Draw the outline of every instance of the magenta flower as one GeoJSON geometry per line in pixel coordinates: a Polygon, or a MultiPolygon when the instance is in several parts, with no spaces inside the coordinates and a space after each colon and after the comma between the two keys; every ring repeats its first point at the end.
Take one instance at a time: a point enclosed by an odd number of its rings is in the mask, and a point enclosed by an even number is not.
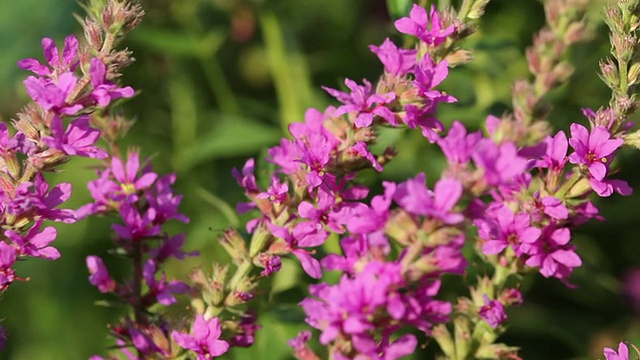
{"type": "Polygon", "coordinates": [[[356,127],[361,128],[370,126],[373,122],[375,115],[385,119],[387,123],[398,126],[394,113],[383,105],[392,102],[396,97],[395,93],[391,92],[383,94],[377,94],[373,93],[372,84],[368,81],[364,79],[364,86],[361,86],[349,79],[345,79],[345,83],[352,93],[350,94],[326,87],[322,88],[344,104],[336,109],[334,116],[340,116],[347,113],[358,113],[354,122],[356,127]]]}
{"type": "Polygon", "coordinates": [[[0,293],[4,292],[16,278],[15,274],[15,270],[11,268],[17,259],[16,250],[14,247],[8,244],[4,241],[0,241],[0,293]]]}
{"type": "Polygon", "coordinates": [[[84,107],[79,104],[67,104],[66,99],[75,88],[78,80],[74,74],[70,72],[66,72],[59,75],[56,80],[52,80],[41,78],[36,78],[32,76],[27,77],[24,81],[26,91],[32,99],[44,109],[58,114],[73,115],[84,107]]]}
{"type": "Polygon", "coordinates": [[[575,246],[569,244],[571,237],[569,229],[565,228],[558,228],[553,224],[543,228],[540,238],[533,240],[530,238],[522,240],[524,243],[519,250],[531,256],[525,262],[527,266],[536,267],[540,267],[540,273],[546,277],[555,277],[562,280],[566,280],[574,269],[582,265],[582,261],[575,251],[575,246]]]}
{"type": "Polygon", "coordinates": [[[17,217],[23,217],[28,218],[36,216],[50,220],[68,223],[72,223],[76,221],[75,212],[69,209],[56,209],[56,207],[66,201],[71,196],[71,184],[67,183],[62,183],[57,185],[49,192],[49,186],[41,172],[36,174],[34,182],[23,182],[15,189],[15,194],[12,199],[7,193],[0,195],[5,206],[5,211],[17,217]],[[33,186],[33,191],[30,190],[33,186]]]}
{"type": "Polygon", "coordinates": [[[520,213],[516,214],[504,205],[488,213],[488,217],[483,220],[477,220],[475,225],[478,225],[479,235],[485,242],[481,250],[486,254],[497,254],[501,252],[509,246],[511,246],[518,256],[521,252],[520,247],[522,243],[532,244],[540,237],[541,230],[535,227],[531,226],[530,217],[527,213],[520,213]]]}
{"type": "Polygon", "coordinates": [[[160,246],[156,248],[150,250],[150,254],[155,261],[159,263],[164,261],[172,256],[177,259],[181,260],[189,256],[198,256],[200,252],[196,251],[188,252],[184,252],[181,248],[184,243],[185,239],[185,234],[184,233],[169,237],[166,234],[160,246]]]}
{"type": "Polygon", "coordinates": [[[451,164],[459,164],[463,165],[468,163],[471,158],[471,155],[482,136],[480,132],[467,133],[467,131],[463,124],[458,121],[454,121],[446,136],[438,140],[438,144],[451,164]]]}
{"type": "Polygon", "coordinates": [[[429,16],[424,8],[414,4],[410,12],[409,17],[403,17],[395,22],[395,26],[399,32],[415,36],[429,45],[437,46],[444,42],[446,38],[454,33],[455,28],[452,24],[443,30],[443,24],[435,7],[432,5],[429,16]]]}
{"type": "Polygon", "coordinates": [[[152,208],[147,209],[142,215],[133,203],[123,203],[120,207],[119,211],[125,225],[113,224],[112,228],[121,239],[136,240],[140,240],[145,238],[159,235],[161,233],[161,229],[160,225],[156,223],[155,219],[156,211],[152,208]]]}
{"type": "Polygon", "coordinates": [[[86,264],[90,274],[89,281],[92,285],[96,286],[101,293],[106,293],[111,292],[115,290],[117,286],[115,282],[110,276],[108,270],[105,265],[103,261],[100,257],[96,256],[87,256],[86,260],[86,264]]]}
{"type": "Polygon", "coordinates": [[[479,315],[493,328],[495,328],[502,323],[507,320],[507,315],[504,308],[503,304],[499,301],[495,300],[490,300],[489,298],[485,293],[484,298],[485,304],[479,310],[479,315]]]}
{"type": "Polygon", "coordinates": [[[108,106],[111,101],[120,98],[129,98],[133,96],[135,92],[131,87],[118,88],[118,86],[110,81],[106,80],[106,66],[99,58],[92,58],[90,61],[90,67],[89,71],[92,85],[94,87],[91,93],[92,97],[99,106],[104,107],[108,106]]]}
{"type": "Polygon", "coordinates": [[[410,213],[414,214],[427,216],[438,219],[447,224],[456,224],[461,222],[464,218],[462,214],[451,212],[461,197],[463,189],[462,184],[457,180],[449,178],[442,179],[437,182],[433,191],[429,190],[425,184],[425,177],[424,173],[420,173],[414,178],[410,179],[403,183],[399,184],[394,196],[394,200],[404,209],[410,213]]]}
{"type": "MultiPolygon", "coordinates": [[[[178,208],[182,199],[182,195],[175,195],[173,192],[173,185],[176,179],[176,174],[168,174],[159,178],[145,194],[146,199],[149,203],[149,207],[155,210],[155,216],[154,221],[158,224],[162,224],[170,219],[174,219],[185,223],[189,223],[189,218],[179,212],[178,208]]],[[[142,180],[144,177],[155,173],[146,172],[141,178],[136,181],[134,185],[138,186],[142,189],[146,188],[146,183],[142,180]]]]}
{"type": "Polygon", "coordinates": [[[593,128],[590,134],[584,126],[575,123],[571,125],[571,138],[568,143],[574,148],[575,152],[569,156],[569,161],[574,164],[582,164],[587,165],[590,175],[597,180],[602,180],[606,175],[608,168],[607,163],[611,160],[610,156],[623,144],[623,140],[618,138],[614,139],[610,139],[610,134],[606,128],[599,126],[593,128]]]}
{"type": "Polygon", "coordinates": [[[63,130],[63,122],[59,115],[55,115],[52,120],[51,125],[51,132],[53,136],[46,136],[42,138],[43,142],[50,147],[56,149],[63,151],[66,155],[75,155],[93,158],[102,159],[106,158],[108,155],[105,151],[95,146],[93,146],[100,137],[100,131],[89,126],[89,120],[88,116],[82,116],[71,122],[66,131],[63,130]]]}
{"type": "MultiPolygon", "coordinates": [[[[120,184],[121,189],[125,196],[129,196],[133,195],[140,191],[150,188],[159,175],[146,169],[142,170],[142,175],[138,178],[138,173],[140,169],[140,164],[138,152],[133,151],[128,154],[128,158],[125,167],[119,158],[113,156],[111,163],[111,169],[113,176],[120,184]]],[[[137,196],[135,196],[128,201],[133,201],[137,200],[137,196]]]]}
{"type": "Polygon", "coordinates": [[[399,77],[404,77],[414,66],[416,62],[416,50],[414,49],[408,50],[399,48],[387,37],[384,42],[378,47],[370,44],[369,49],[375,54],[376,54],[384,66],[386,72],[399,77]]]}
{"type": "Polygon", "coordinates": [[[619,138],[610,139],[610,133],[604,126],[597,126],[592,129],[590,134],[584,126],[574,123],[570,128],[572,137],[569,139],[569,143],[576,151],[569,156],[570,163],[585,165],[588,170],[590,178],[590,183],[594,191],[599,195],[605,197],[611,195],[614,190],[618,192],[622,195],[630,195],[632,191],[626,182],[622,180],[605,180],[614,152],[623,145],[623,140],[619,138]]]}
{"type": "Polygon", "coordinates": [[[352,146],[352,150],[360,156],[370,162],[372,166],[376,171],[381,172],[383,171],[383,167],[377,159],[369,150],[365,142],[360,141],[352,146]]]}
{"type": "Polygon", "coordinates": [[[171,333],[173,340],[182,348],[193,351],[197,356],[197,360],[206,360],[225,354],[229,348],[228,341],[220,340],[221,330],[220,321],[217,317],[206,321],[203,315],[197,315],[191,329],[191,335],[175,331],[171,333]]]}
{"type": "Polygon", "coordinates": [[[47,77],[53,75],[54,73],[61,74],[61,73],[74,70],[78,63],[76,60],[78,53],[78,40],[74,35],[70,35],[65,38],[65,40],[62,57],[60,57],[55,42],[49,38],[43,38],[41,42],[45,59],[51,68],[48,67],[40,63],[37,59],[29,58],[18,61],[18,66],[25,70],[31,71],[42,77],[47,77]]]}
{"type": "Polygon", "coordinates": [[[627,346],[624,342],[620,342],[618,346],[618,350],[617,353],[614,349],[607,347],[604,348],[604,352],[605,360],[630,360],[630,354],[629,350],[627,346]]]}
{"type": "Polygon", "coordinates": [[[290,252],[297,257],[306,273],[313,278],[321,278],[322,272],[319,261],[311,256],[309,252],[301,247],[316,247],[322,245],[327,238],[329,233],[320,226],[311,222],[305,222],[297,224],[292,230],[284,227],[280,227],[269,222],[267,225],[273,235],[284,240],[288,245],[290,252]]]}
{"type": "Polygon", "coordinates": [[[58,231],[52,227],[47,227],[40,233],[40,228],[43,222],[42,219],[35,222],[33,226],[23,235],[13,230],[6,230],[4,234],[8,239],[12,241],[14,245],[18,247],[18,255],[23,256],[29,256],[41,258],[49,260],[54,260],[59,258],[60,254],[57,249],[48,245],[55,240],[58,231]]]}
{"type": "Polygon", "coordinates": [[[148,259],[143,268],[143,277],[148,287],[148,294],[145,296],[155,297],[160,304],[168,306],[177,302],[173,294],[182,294],[188,292],[191,288],[185,283],[177,280],[166,282],[166,275],[163,273],[160,280],[156,280],[157,266],[153,259],[148,259]]]}
{"type": "Polygon", "coordinates": [[[499,145],[495,144],[492,140],[484,138],[479,140],[475,149],[471,156],[477,167],[483,170],[483,175],[487,184],[493,186],[502,185],[512,180],[519,175],[523,173],[527,165],[527,160],[519,156],[515,144],[508,142],[504,142],[499,145]]]}
{"type": "Polygon", "coordinates": [[[546,148],[546,152],[541,159],[537,161],[537,166],[543,168],[547,168],[551,171],[558,173],[563,169],[568,159],[567,157],[568,141],[565,132],[560,131],[553,137],[548,136],[545,140],[546,148]]]}

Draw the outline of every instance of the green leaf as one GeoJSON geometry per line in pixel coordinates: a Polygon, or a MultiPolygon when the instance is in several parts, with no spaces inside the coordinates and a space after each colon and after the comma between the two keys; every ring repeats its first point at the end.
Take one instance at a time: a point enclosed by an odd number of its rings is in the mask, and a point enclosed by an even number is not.
{"type": "Polygon", "coordinates": [[[223,43],[225,39],[225,34],[221,31],[211,31],[204,36],[200,37],[191,34],[147,26],[148,27],[141,27],[134,32],[128,35],[128,39],[139,43],[144,46],[162,53],[181,56],[199,57],[208,57],[216,53],[223,43]]]}
{"type": "Polygon", "coordinates": [[[262,148],[276,144],[283,134],[278,128],[242,116],[229,114],[215,114],[210,117],[215,119],[215,124],[210,131],[199,138],[189,147],[178,150],[175,167],[180,171],[185,171],[203,162],[218,158],[250,155],[256,153],[262,148]]]}
{"type": "Polygon", "coordinates": [[[408,15],[411,8],[413,4],[413,0],[387,0],[387,5],[390,16],[395,20],[408,15]]]}

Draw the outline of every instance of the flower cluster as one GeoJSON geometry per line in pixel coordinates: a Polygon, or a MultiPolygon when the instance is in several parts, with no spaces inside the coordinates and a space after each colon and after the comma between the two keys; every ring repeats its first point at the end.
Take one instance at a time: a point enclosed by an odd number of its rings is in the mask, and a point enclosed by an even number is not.
{"type": "MultiPolygon", "coordinates": [[[[116,141],[125,133],[129,123],[104,111],[117,99],[133,97],[134,89],[116,85],[119,70],[130,62],[129,52],[112,50],[114,41],[137,24],[143,11],[124,0],[92,1],[90,15],[83,23],[87,44],[82,46],[74,36],[68,36],[60,50],[51,38],[42,40],[46,64],[34,59],[21,60],[18,65],[34,74],[23,82],[33,102],[18,115],[15,134],[0,123],[0,211],[5,238],[0,239],[0,295],[19,277],[13,268],[16,261],[29,257],[57,260],[61,253],[50,245],[58,233],[44,221],[71,223],[89,216],[116,215],[118,219],[112,226],[116,253],[131,261],[131,278],[115,279],[101,256],[86,257],[90,283],[115,300],[107,303],[125,305],[132,309],[117,323],[109,326],[115,344],[109,359],[125,357],[133,359],[192,357],[208,360],[225,354],[232,347],[251,347],[261,326],[251,300],[260,295],[259,281],[281,271],[282,257],[293,256],[307,275],[317,281],[308,288],[310,296],[298,302],[308,324],[319,333],[319,341],[333,359],[399,359],[414,352],[423,337],[434,339],[446,357],[519,359],[516,348],[495,342],[506,329],[509,307],[524,302],[519,287],[507,282],[535,271],[571,286],[569,278],[582,261],[571,239],[574,228],[591,219],[602,219],[589,196],[631,195],[632,189],[626,181],[616,178],[615,154],[625,143],[637,145],[638,134],[630,134],[629,115],[639,107],[631,94],[640,71],[616,78],[637,53],[621,46],[621,28],[638,29],[631,2],[622,2],[607,13],[619,70],[612,61],[602,66],[602,78],[615,91],[610,108],[583,111],[590,127],[577,123],[552,135],[545,111],[539,111],[543,94],[567,79],[572,70],[561,58],[571,44],[585,37],[580,6],[570,13],[564,0],[547,3],[547,23],[526,54],[535,82],[519,81],[514,85],[514,114],[487,117],[482,131],[474,131],[457,120],[448,127],[435,116],[441,103],[455,103],[457,99],[439,89],[452,67],[470,60],[470,53],[458,43],[473,32],[473,21],[483,13],[487,0],[465,1],[459,13],[414,5],[408,15],[395,21],[396,30],[409,36],[411,48],[400,48],[388,38],[379,46],[369,47],[385,68],[378,82],[345,80],[346,89],[322,88],[340,104],[323,110],[309,109],[302,122],[289,124],[290,136],[268,150],[267,160],[274,169],[265,188],[259,185],[254,158],[232,173],[250,201],[238,205],[238,212],[258,214],[244,229],[252,237],[248,244],[237,230],[227,229],[219,239],[234,265],[214,264],[210,273],[198,268],[190,274],[191,283],[169,279],[161,267],[168,261],[198,254],[184,251],[185,234],[170,235],[163,229],[169,220],[190,221],[178,209],[183,197],[174,193],[175,174],[159,176],[136,149],[123,156],[116,141]],[[442,151],[448,162],[440,175],[420,173],[403,181],[383,181],[379,195],[361,183],[359,174],[364,171],[382,172],[397,153],[391,146],[376,154],[375,145],[382,127],[419,129],[424,138],[442,151]],[[74,155],[104,160],[88,187],[94,201],[75,211],[57,208],[71,196],[70,184],[48,185],[43,172],[55,169],[74,155]],[[441,286],[448,278],[464,275],[469,292],[453,301],[442,300],[441,286]],[[168,317],[162,310],[189,292],[194,316],[183,318],[168,317]],[[337,239],[341,252],[324,254],[321,245],[337,239]],[[328,272],[339,272],[335,282],[326,281],[328,272]],[[470,269],[485,275],[467,280],[470,269]],[[109,145],[107,150],[95,145],[101,137],[109,145]]],[[[305,330],[289,342],[299,359],[319,359],[308,344],[313,334],[305,330]]],[[[629,359],[629,347],[622,341],[617,349],[604,348],[606,360],[629,359]]],[[[7,333],[0,327],[0,349],[7,333]]]]}

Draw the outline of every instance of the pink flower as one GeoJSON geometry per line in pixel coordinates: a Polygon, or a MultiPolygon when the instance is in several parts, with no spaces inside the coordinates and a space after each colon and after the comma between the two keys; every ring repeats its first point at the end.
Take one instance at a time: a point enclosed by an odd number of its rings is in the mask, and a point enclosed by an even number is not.
{"type": "Polygon", "coordinates": [[[604,352],[605,360],[628,360],[630,359],[629,354],[629,350],[627,346],[624,342],[620,342],[618,346],[618,350],[617,353],[614,349],[606,347],[604,348],[604,352]]]}
{"type": "Polygon", "coordinates": [[[207,360],[221,355],[227,352],[229,348],[229,342],[220,339],[221,331],[220,321],[217,317],[206,321],[203,315],[198,315],[193,324],[191,330],[191,335],[175,331],[171,333],[172,337],[180,347],[195,352],[197,356],[197,360],[207,360]]]}
{"type": "Polygon", "coordinates": [[[435,7],[432,5],[429,16],[424,8],[414,4],[410,12],[409,17],[404,17],[396,21],[395,25],[398,30],[403,33],[415,36],[426,43],[433,46],[437,46],[445,41],[447,37],[453,34],[456,28],[452,25],[443,30],[443,24],[435,7]]]}
{"type": "Polygon", "coordinates": [[[396,94],[392,92],[381,94],[374,93],[372,85],[369,81],[364,80],[364,86],[360,86],[352,80],[346,78],[345,83],[351,91],[350,94],[326,87],[322,88],[344,104],[336,109],[334,116],[340,116],[347,113],[357,113],[354,123],[356,127],[361,128],[370,126],[373,122],[375,116],[378,116],[386,120],[386,122],[392,125],[397,125],[394,113],[383,105],[391,102],[396,99],[396,94]]]}
{"type": "Polygon", "coordinates": [[[47,77],[53,74],[54,72],[58,74],[68,71],[73,71],[79,62],[74,60],[76,60],[78,53],[78,40],[74,35],[70,35],[65,38],[65,41],[62,57],[60,57],[55,42],[49,38],[43,38],[42,41],[43,53],[46,61],[51,68],[41,64],[37,59],[29,58],[18,61],[18,66],[23,69],[31,71],[40,76],[47,77]]]}
{"type": "Polygon", "coordinates": [[[569,143],[576,151],[569,156],[569,161],[574,164],[585,165],[588,169],[590,179],[590,183],[594,191],[599,195],[604,197],[609,196],[615,191],[623,195],[630,195],[632,190],[625,181],[619,180],[606,180],[605,178],[609,169],[609,164],[612,160],[614,152],[623,145],[623,140],[619,138],[610,139],[610,133],[604,126],[597,126],[592,129],[590,133],[584,126],[574,123],[570,128],[572,137],[569,139],[569,143]]]}
{"type": "Polygon", "coordinates": [[[484,298],[485,304],[479,310],[479,315],[493,328],[495,328],[502,323],[507,320],[507,315],[505,311],[504,307],[502,303],[496,300],[490,300],[488,296],[485,293],[484,298]]]}
{"type": "Polygon", "coordinates": [[[63,123],[60,116],[55,115],[51,123],[51,131],[53,136],[46,136],[42,139],[45,144],[52,148],[60,150],[69,155],[75,155],[93,158],[102,159],[106,158],[108,155],[105,151],[95,146],[93,146],[100,137],[100,131],[89,126],[89,120],[88,116],[82,116],[70,123],[69,127],[65,131],[63,128],[63,123]]]}
{"type": "Polygon", "coordinates": [[[90,73],[91,83],[94,87],[91,93],[91,95],[94,100],[99,106],[104,107],[108,106],[111,101],[120,98],[131,98],[134,94],[134,90],[130,87],[119,88],[116,84],[106,80],[106,66],[99,58],[94,58],[90,60],[90,73]]]}
{"type": "Polygon", "coordinates": [[[88,269],[90,273],[89,279],[90,283],[98,288],[101,293],[106,293],[114,291],[116,287],[116,283],[110,276],[106,267],[103,262],[101,258],[97,256],[88,256],[86,259],[86,264],[88,269]]]}
{"type": "Polygon", "coordinates": [[[399,49],[389,38],[386,38],[384,42],[378,47],[373,45],[369,45],[369,49],[376,54],[384,66],[386,72],[399,77],[403,77],[412,69],[416,62],[416,50],[399,49]]]}

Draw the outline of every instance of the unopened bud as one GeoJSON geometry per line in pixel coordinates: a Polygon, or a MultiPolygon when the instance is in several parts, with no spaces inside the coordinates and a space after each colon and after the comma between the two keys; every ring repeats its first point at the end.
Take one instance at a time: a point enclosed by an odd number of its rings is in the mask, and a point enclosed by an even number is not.
{"type": "Polygon", "coordinates": [[[619,79],[618,70],[616,66],[610,58],[605,61],[600,61],[599,65],[601,72],[599,75],[600,77],[607,86],[612,89],[617,89],[619,85],[619,79]]]}
{"type": "Polygon", "coordinates": [[[628,73],[628,84],[629,86],[637,84],[640,76],[640,63],[633,63],[630,67],[628,73]]]}
{"type": "Polygon", "coordinates": [[[484,14],[486,5],[490,1],[488,0],[476,0],[473,4],[467,16],[468,18],[473,19],[478,19],[484,14]]]}

